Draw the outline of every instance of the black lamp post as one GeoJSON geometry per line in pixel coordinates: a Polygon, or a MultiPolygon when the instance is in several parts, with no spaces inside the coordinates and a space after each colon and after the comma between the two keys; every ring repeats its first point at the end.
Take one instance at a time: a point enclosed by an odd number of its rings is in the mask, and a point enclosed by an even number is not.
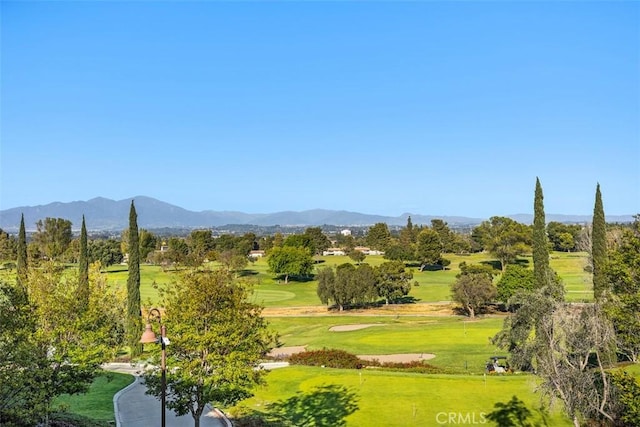
{"type": "Polygon", "coordinates": [[[145,330],[141,336],[140,343],[144,344],[151,343],[160,343],[162,356],[161,357],[161,406],[162,410],[161,417],[161,427],[166,427],[166,421],[165,411],[166,403],[166,329],[161,318],[161,314],[159,310],[153,307],[148,314],[148,321],[146,325],[145,330]],[[151,320],[152,315],[158,318],[160,326],[161,337],[158,339],[152,329],[151,320]]]}

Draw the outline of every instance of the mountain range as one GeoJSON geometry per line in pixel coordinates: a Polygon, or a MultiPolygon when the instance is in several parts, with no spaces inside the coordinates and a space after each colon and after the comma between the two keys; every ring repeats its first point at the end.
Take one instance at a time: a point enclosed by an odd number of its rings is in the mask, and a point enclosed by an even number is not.
{"type": "MultiPolygon", "coordinates": [[[[138,220],[138,226],[147,229],[170,228],[210,228],[233,224],[264,226],[316,226],[325,225],[348,226],[365,226],[383,222],[391,226],[405,226],[410,215],[414,224],[429,224],[433,218],[440,218],[453,226],[469,226],[476,225],[487,218],[474,218],[459,216],[435,216],[405,213],[397,217],[366,214],[341,210],[330,210],[318,209],[302,211],[286,211],[262,214],[254,214],[232,211],[221,211],[207,210],[198,212],[192,211],[146,196],[138,196],[117,201],[99,197],[87,201],[55,202],[46,205],[18,207],[0,211],[0,228],[8,232],[16,232],[19,227],[21,214],[24,214],[26,231],[35,230],[36,221],[50,217],[71,220],[74,230],[79,229],[84,214],[88,230],[122,230],[128,227],[130,203],[134,199],[138,220]]],[[[562,215],[546,214],[546,220],[570,223],[583,223],[591,221],[591,217],[584,215],[562,215]]],[[[528,214],[505,215],[521,223],[532,223],[533,216],[528,214]]],[[[608,222],[633,222],[632,215],[607,217],[608,222]]]]}

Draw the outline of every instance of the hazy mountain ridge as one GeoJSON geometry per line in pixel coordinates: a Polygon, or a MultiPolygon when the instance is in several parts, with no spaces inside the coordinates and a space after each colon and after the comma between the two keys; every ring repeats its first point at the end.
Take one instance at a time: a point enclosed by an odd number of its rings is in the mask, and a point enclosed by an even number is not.
{"type": "MultiPolygon", "coordinates": [[[[460,216],[438,216],[404,213],[398,217],[367,214],[349,211],[317,209],[302,211],[286,211],[264,214],[252,214],[240,212],[207,210],[199,212],[191,211],[147,196],[138,196],[117,201],[101,197],[97,197],[87,201],[55,202],[45,205],[18,207],[0,211],[0,228],[13,233],[18,230],[21,214],[25,215],[25,225],[28,230],[34,230],[37,221],[48,217],[69,219],[72,223],[74,230],[79,229],[84,214],[88,230],[121,230],[128,227],[130,203],[134,199],[138,218],[138,226],[145,229],[164,228],[199,228],[216,227],[232,224],[240,224],[266,226],[278,225],[285,226],[317,226],[321,225],[364,226],[384,222],[391,226],[404,226],[410,215],[414,224],[430,224],[432,219],[439,218],[453,225],[475,225],[487,218],[475,218],[460,216]]],[[[546,214],[546,221],[586,223],[591,221],[591,217],[586,215],[564,215],[546,214]]],[[[607,222],[633,222],[632,215],[607,216],[607,222]]],[[[533,218],[532,214],[506,215],[521,223],[531,223],[533,218]]]]}

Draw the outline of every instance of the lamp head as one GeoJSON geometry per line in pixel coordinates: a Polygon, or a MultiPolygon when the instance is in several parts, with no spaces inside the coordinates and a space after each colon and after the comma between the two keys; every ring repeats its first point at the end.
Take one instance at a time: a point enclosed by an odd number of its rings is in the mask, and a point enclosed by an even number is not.
{"type": "Polygon", "coordinates": [[[143,333],[139,342],[143,344],[150,343],[155,343],[159,342],[155,334],[152,329],[151,324],[147,323],[145,329],[143,333]]]}

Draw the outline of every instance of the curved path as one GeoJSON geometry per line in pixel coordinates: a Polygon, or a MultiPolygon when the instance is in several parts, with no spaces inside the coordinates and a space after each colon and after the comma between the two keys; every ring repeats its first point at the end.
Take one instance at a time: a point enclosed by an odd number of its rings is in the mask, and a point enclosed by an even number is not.
{"type": "MultiPolygon", "coordinates": [[[[131,374],[135,376],[134,382],[116,394],[113,399],[117,427],[142,427],[161,426],[161,402],[153,396],[145,394],[146,389],[140,377],[141,368],[124,363],[118,364],[113,363],[103,367],[107,370],[131,374]]],[[[200,427],[230,427],[231,425],[220,412],[207,408],[200,421],[200,427]]],[[[195,424],[193,418],[190,414],[183,416],[177,416],[172,410],[166,409],[166,427],[191,427],[195,424]]]]}

